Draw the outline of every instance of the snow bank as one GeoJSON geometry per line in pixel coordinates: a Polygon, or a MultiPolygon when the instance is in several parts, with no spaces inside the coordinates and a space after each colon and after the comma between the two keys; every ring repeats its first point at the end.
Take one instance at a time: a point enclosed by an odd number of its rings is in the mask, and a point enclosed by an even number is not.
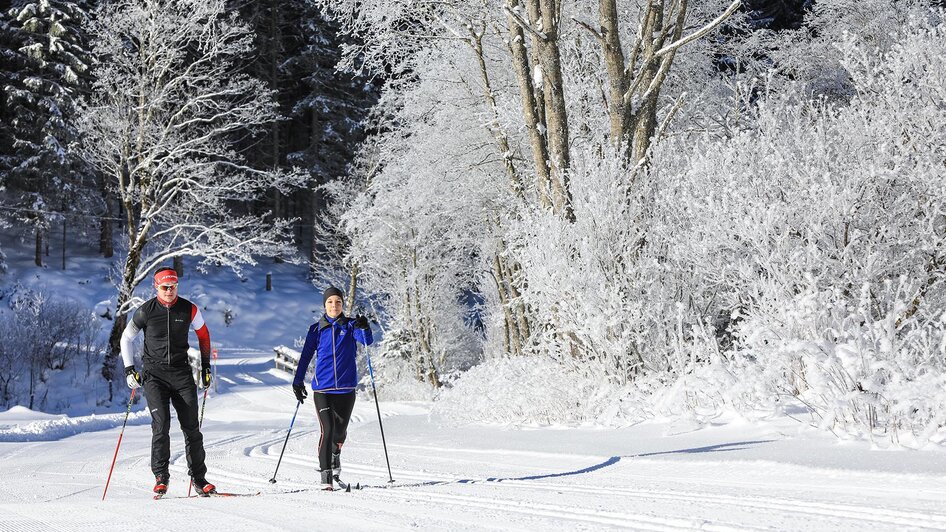
{"type": "MultiPolygon", "coordinates": [[[[16,425],[11,428],[0,428],[0,442],[27,442],[60,440],[80,433],[111,429],[122,425],[125,416],[124,412],[114,414],[94,415],[75,417],[61,417],[30,422],[24,425],[16,425]]],[[[137,425],[150,423],[150,416],[146,410],[130,413],[128,420],[128,425],[137,425]]]]}
{"type": "Polygon", "coordinates": [[[519,357],[485,362],[464,373],[451,388],[442,390],[433,411],[457,423],[500,423],[518,425],[571,425],[589,422],[602,418],[619,395],[620,389],[603,381],[571,373],[553,360],[543,357],[519,357]]]}

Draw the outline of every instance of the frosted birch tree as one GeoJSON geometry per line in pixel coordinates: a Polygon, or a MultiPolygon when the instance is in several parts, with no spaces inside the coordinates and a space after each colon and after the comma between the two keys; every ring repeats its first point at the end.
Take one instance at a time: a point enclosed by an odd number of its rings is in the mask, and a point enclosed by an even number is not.
{"type": "Polygon", "coordinates": [[[79,153],[107,177],[124,208],[127,245],[117,293],[117,316],[110,336],[110,355],[103,366],[103,376],[111,383],[125,313],[134,305],[133,291],[158,266],[177,256],[200,257],[203,261],[238,268],[240,264],[255,263],[254,255],[291,256],[291,229],[288,222],[263,215],[234,215],[228,207],[234,202],[252,201],[265,189],[287,191],[305,180],[303,173],[249,167],[237,147],[237,142],[278,118],[271,91],[261,82],[239,71],[237,59],[252,53],[253,35],[235,13],[228,13],[224,0],[127,0],[104,4],[91,28],[97,62],[95,90],[84,105],[80,128],[84,136],[79,153]]]}
{"type": "MultiPolygon", "coordinates": [[[[348,49],[348,61],[376,72],[393,72],[397,76],[388,88],[389,94],[400,92],[410,96],[388,98],[396,106],[421,105],[413,110],[394,108],[392,126],[410,132],[410,136],[388,135],[389,153],[431,161],[413,177],[389,182],[400,189],[409,187],[418,197],[455,187],[444,183],[458,175],[468,183],[461,202],[490,205],[488,216],[476,216],[476,210],[457,220],[457,227],[475,227],[479,235],[472,240],[481,273],[480,290],[490,287],[488,312],[496,311],[502,316],[485,320],[500,327],[505,351],[516,355],[534,351],[536,336],[554,330],[570,337],[565,343],[575,347],[576,338],[560,321],[565,284],[537,283],[551,262],[570,270],[568,257],[575,257],[575,241],[560,240],[562,257],[538,254],[546,258],[530,273],[519,252],[533,240],[538,247],[550,242],[528,228],[574,224],[582,214],[574,212],[573,168],[576,150],[583,156],[596,157],[594,150],[579,150],[590,139],[609,134],[615,148],[634,161],[623,173],[636,172],[658,130],[665,129],[680,104],[679,97],[667,101],[663,90],[679,50],[711,33],[738,8],[739,2],[711,2],[693,9],[688,1],[631,3],[603,0],[596,10],[577,2],[547,0],[452,2],[408,2],[393,0],[364,5],[350,0],[321,0],[321,4],[337,17],[346,31],[359,37],[364,44],[348,49]],[[465,116],[456,127],[478,129],[487,136],[438,132],[440,120],[429,115],[456,111],[465,116]],[[442,152],[480,154],[479,161],[437,158],[425,139],[435,139],[442,152]],[[495,182],[480,188],[472,177],[480,172],[505,181],[506,193],[497,198],[495,182]],[[439,94],[455,94],[453,103],[437,96],[431,86],[440,80],[439,94]],[[428,110],[417,98],[422,92],[435,99],[428,110]],[[449,83],[460,83],[466,90],[453,91],[449,83]],[[491,154],[484,154],[485,142],[491,142],[491,154]],[[527,291],[541,291],[527,302],[527,291]]],[[[628,203],[632,200],[620,173],[603,177],[628,203]]],[[[382,174],[400,167],[397,160],[384,161],[382,174]]],[[[367,192],[379,205],[394,196],[367,192]]],[[[594,256],[587,259],[591,265],[610,258],[594,256]]],[[[563,230],[580,239],[585,237],[564,225],[563,230]]],[[[453,201],[431,198],[443,208],[453,201]]],[[[424,230],[419,224],[405,237],[424,230]]],[[[591,160],[580,164],[584,168],[596,166],[591,160]]],[[[617,212],[640,208],[617,206],[617,212]]],[[[419,273],[425,266],[409,269],[419,273]]]]}

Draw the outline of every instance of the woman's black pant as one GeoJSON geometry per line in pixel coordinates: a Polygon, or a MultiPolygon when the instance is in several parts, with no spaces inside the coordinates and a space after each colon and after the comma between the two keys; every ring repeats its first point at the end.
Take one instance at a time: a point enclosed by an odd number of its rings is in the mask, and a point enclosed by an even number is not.
{"type": "Polygon", "coordinates": [[[357,394],[353,391],[346,393],[313,393],[313,401],[316,407],[321,429],[318,452],[320,470],[325,471],[333,468],[332,457],[333,453],[338,454],[347,436],[347,430],[357,394]]]}

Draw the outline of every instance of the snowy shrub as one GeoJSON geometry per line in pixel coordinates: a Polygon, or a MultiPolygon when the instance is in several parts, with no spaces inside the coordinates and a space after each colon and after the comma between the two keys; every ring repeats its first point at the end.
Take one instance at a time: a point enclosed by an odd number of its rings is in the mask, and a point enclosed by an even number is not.
{"type": "MultiPolygon", "coordinates": [[[[388,351],[390,344],[387,333],[378,345],[367,348],[367,352],[370,357],[373,371],[375,388],[379,399],[383,401],[429,401],[434,398],[435,390],[426,379],[424,375],[418,375],[418,367],[410,357],[406,356],[400,350],[388,351]]],[[[371,390],[371,374],[368,369],[367,358],[359,357],[359,372],[361,376],[361,388],[367,395],[371,390]]]]}
{"type": "Polygon", "coordinates": [[[646,187],[632,181],[616,154],[602,156],[594,150],[579,151],[573,162],[574,224],[546,212],[536,212],[524,217],[510,239],[519,245],[519,259],[525,279],[522,299],[541,319],[532,338],[535,352],[551,354],[565,366],[613,378],[626,385],[631,377],[646,370],[665,370],[672,362],[673,340],[677,335],[674,296],[666,293],[667,286],[659,282],[661,265],[645,247],[648,212],[641,210],[646,187]]]}
{"type": "Polygon", "coordinates": [[[858,36],[850,35],[838,47],[856,95],[842,106],[813,102],[799,105],[792,97],[773,95],[759,107],[756,125],[723,142],[707,137],[688,156],[689,162],[680,166],[679,144],[668,143],[659,148],[654,161],[669,163],[660,167],[653,235],[665,235],[668,265],[701,307],[736,311],[722,339],[735,332],[739,341],[733,356],[760,363],[769,393],[796,395],[821,419],[821,426],[850,434],[885,434],[896,440],[900,431],[928,432],[942,415],[942,390],[931,384],[931,368],[942,367],[940,313],[946,303],[943,276],[946,265],[946,172],[946,133],[940,126],[946,119],[946,94],[944,28],[917,18],[886,54],[862,44],[858,36]]]}
{"type": "Polygon", "coordinates": [[[763,389],[760,378],[746,378],[759,367],[742,368],[743,361],[719,359],[710,364],[695,366],[688,373],[652,372],[635,379],[632,386],[603,380],[599,372],[582,370],[574,365],[563,367],[560,361],[542,355],[489,360],[460,375],[452,386],[439,391],[432,411],[449,423],[494,423],[525,426],[596,424],[601,426],[620,427],[656,418],[685,418],[700,423],[733,413],[770,415],[779,405],[768,389],[763,389]]]}
{"type": "Polygon", "coordinates": [[[538,356],[525,356],[512,358],[491,360],[469,370],[451,387],[442,390],[432,412],[441,416],[446,422],[463,423],[495,423],[517,425],[573,425],[593,421],[612,404],[619,389],[616,385],[610,385],[568,369],[564,370],[556,359],[538,356]]]}
{"type": "Polygon", "coordinates": [[[52,298],[44,292],[20,289],[11,298],[9,310],[0,311],[0,403],[5,405],[22,404],[30,408],[45,407],[56,399],[49,395],[48,380],[55,373],[71,367],[76,380],[82,382],[101,359],[103,346],[99,338],[100,325],[92,310],[72,300],[52,298]]]}
{"type": "Polygon", "coordinates": [[[0,403],[5,407],[17,403],[13,399],[16,392],[16,380],[24,371],[26,360],[21,354],[20,343],[23,339],[18,333],[14,319],[6,312],[0,312],[0,403]]]}
{"type": "Polygon", "coordinates": [[[897,322],[910,301],[903,284],[888,283],[881,287],[864,286],[855,300],[838,290],[809,290],[787,301],[764,301],[739,326],[741,355],[756,362],[764,369],[763,378],[768,389],[784,396],[794,396],[809,408],[819,426],[839,433],[852,434],[898,442],[902,432],[920,440],[933,434],[943,422],[946,411],[946,388],[942,349],[946,326],[939,311],[920,318],[911,318],[908,324],[897,322]]]}

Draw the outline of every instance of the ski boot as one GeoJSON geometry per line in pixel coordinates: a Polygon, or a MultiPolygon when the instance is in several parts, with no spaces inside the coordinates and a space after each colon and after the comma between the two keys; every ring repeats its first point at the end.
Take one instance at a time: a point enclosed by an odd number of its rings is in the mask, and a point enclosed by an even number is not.
{"type": "Polygon", "coordinates": [[[341,446],[339,445],[335,452],[332,453],[331,460],[331,465],[333,472],[333,476],[337,476],[341,474],[340,458],[341,446]]]}
{"type": "Polygon", "coordinates": [[[161,474],[155,476],[155,484],[153,489],[154,495],[155,500],[162,498],[167,492],[169,481],[169,474],[161,474]]]}
{"type": "Polygon", "coordinates": [[[320,471],[321,477],[321,489],[325,491],[334,491],[333,478],[333,471],[329,469],[320,471]]]}
{"type": "Polygon", "coordinates": [[[198,496],[204,497],[208,497],[212,495],[217,493],[214,484],[209,483],[205,478],[202,477],[198,478],[193,478],[193,484],[196,490],[198,496]]]}

